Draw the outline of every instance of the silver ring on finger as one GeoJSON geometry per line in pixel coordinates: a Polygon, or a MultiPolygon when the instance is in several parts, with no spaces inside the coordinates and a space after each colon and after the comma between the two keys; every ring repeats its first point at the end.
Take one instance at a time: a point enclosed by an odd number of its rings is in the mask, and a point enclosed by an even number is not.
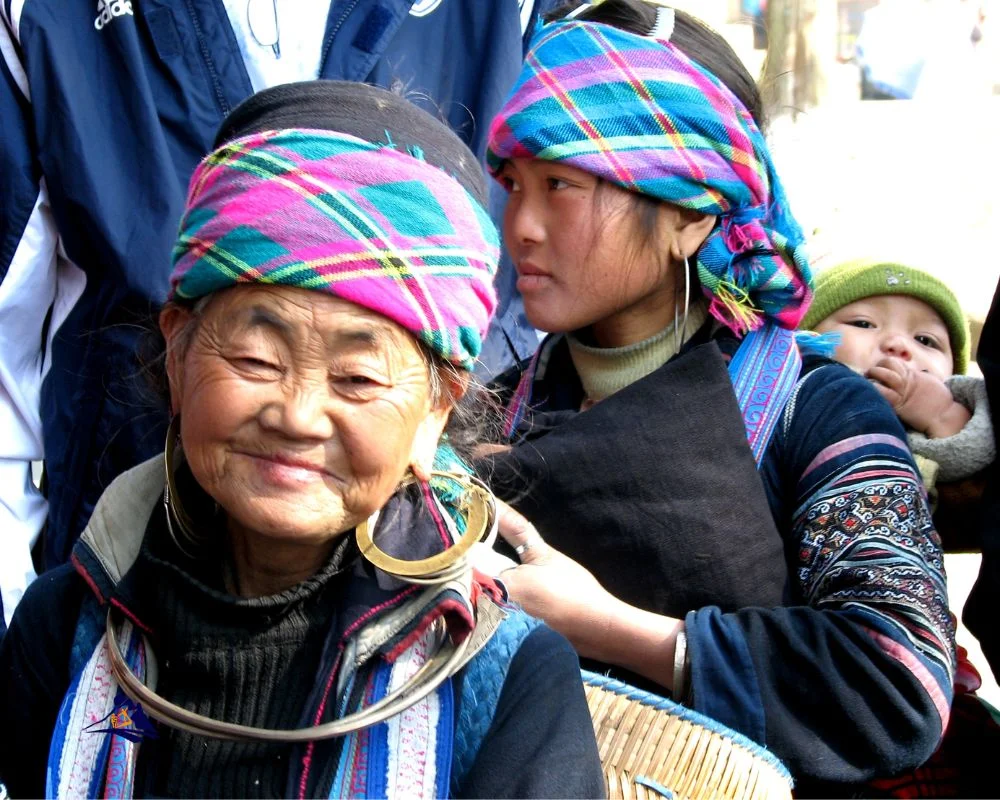
{"type": "Polygon", "coordinates": [[[541,536],[536,535],[524,543],[519,545],[514,548],[516,554],[520,558],[528,551],[541,541],[541,536]]]}

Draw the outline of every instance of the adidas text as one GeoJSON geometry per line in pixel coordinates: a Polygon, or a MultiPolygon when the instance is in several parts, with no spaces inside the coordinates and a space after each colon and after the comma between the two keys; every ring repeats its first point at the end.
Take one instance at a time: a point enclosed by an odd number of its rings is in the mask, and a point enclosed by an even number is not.
{"type": "Polygon", "coordinates": [[[95,28],[99,31],[113,19],[125,15],[133,15],[133,12],[131,0],[99,0],[98,5],[98,15],[95,20],[95,28]]]}

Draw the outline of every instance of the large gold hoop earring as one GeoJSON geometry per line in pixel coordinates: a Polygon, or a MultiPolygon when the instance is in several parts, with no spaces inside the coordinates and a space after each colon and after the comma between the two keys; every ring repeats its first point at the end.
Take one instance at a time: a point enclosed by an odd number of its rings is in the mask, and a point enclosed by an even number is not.
{"type": "Polygon", "coordinates": [[[358,525],[355,532],[356,540],[362,555],[371,563],[384,572],[407,582],[423,585],[437,584],[463,576],[468,571],[467,554],[478,541],[491,547],[496,538],[498,526],[495,497],[486,485],[476,477],[464,473],[432,471],[430,477],[451,480],[461,485],[463,490],[458,510],[466,515],[466,528],[460,539],[445,551],[426,558],[412,561],[395,558],[382,551],[374,542],[373,537],[380,512],[376,512],[366,520],[358,525]]]}
{"type": "Polygon", "coordinates": [[[181,503],[174,480],[175,464],[175,454],[180,437],[180,414],[172,416],[169,424],[165,444],[164,457],[165,480],[163,501],[165,509],[168,531],[175,544],[186,557],[194,559],[193,554],[182,544],[182,538],[192,545],[197,544],[197,538],[193,532],[194,527],[190,517],[181,503]]]}

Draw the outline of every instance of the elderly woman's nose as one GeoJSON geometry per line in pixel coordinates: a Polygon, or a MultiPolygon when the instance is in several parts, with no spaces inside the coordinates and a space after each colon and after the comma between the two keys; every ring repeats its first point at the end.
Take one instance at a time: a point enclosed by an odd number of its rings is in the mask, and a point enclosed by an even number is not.
{"type": "Polygon", "coordinates": [[[334,434],[334,426],[329,410],[329,394],[320,388],[311,387],[291,391],[281,399],[266,406],[261,413],[260,420],[262,427],[280,433],[288,438],[329,439],[334,434]]]}

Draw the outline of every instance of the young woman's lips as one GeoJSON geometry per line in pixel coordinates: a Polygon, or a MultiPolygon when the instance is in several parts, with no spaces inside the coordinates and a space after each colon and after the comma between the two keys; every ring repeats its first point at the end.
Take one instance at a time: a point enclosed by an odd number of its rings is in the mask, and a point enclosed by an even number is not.
{"type": "Polygon", "coordinates": [[[541,270],[529,262],[522,262],[517,266],[518,278],[516,285],[518,290],[522,294],[543,289],[551,285],[553,280],[551,275],[541,270]]]}
{"type": "Polygon", "coordinates": [[[259,477],[266,483],[281,488],[295,489],[300,488],[307,484],[316,483],[335,477],[323,467],[318,466],[307,461],[279,455],[268,455],[246,454],[259,477]]]}

